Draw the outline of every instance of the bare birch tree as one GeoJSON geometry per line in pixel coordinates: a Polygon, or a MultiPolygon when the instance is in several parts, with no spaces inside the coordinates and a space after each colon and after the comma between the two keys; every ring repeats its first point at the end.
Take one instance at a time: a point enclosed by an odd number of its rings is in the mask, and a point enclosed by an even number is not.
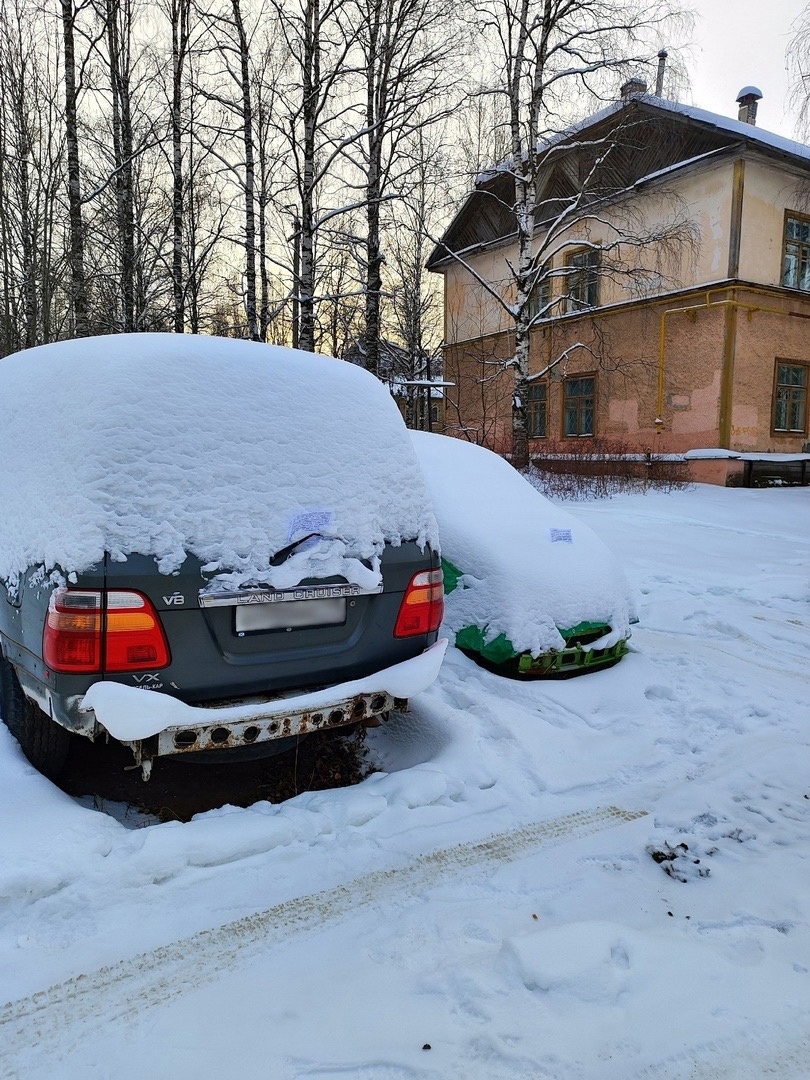
{"type": "MultiPolygon", "coordinates": [[[[386,259],[385,286],[390,296],[389,307],[395,334],[404,344],[405,368],[400,374],[409,382],[429,382],[441,375],[436,360],[443,330],[441,300],[435,279],[425,271],[429,240],[433,225],[443,211],[447,189],[446,178],[449,171],[448,156],[435,132],[422,129],[413,141],[414,153],[408,170],[409,185],[401,200],[394,204],[387,223],[388,240],[386,259]]],[[[427,426],[431,427],[431,388],[416,389],[412,385],[409,396],[410,406],[406,419],[414,420],[413,403],[418,392],[428,399],[427,426]]]]}
{"type": "Polygon", "coordinates": [[[341,159],[345,143],[357,138],[356,129],[349,118],[354,108],[345,95],[354,32],[346,13],[346,0],[273,0],[279,32],[285,44],[288,60],[286,76],[280,83],[276,120],[278,132],[285,141],[291,165],[288,219],[291,229],[294,324],[293,335],[296,346],[309,351],[316,346],[319,267],[319,235],[338,216],[350,211],[359,203],[355,196],[346,201],[341,184],[335,180],[335,166],[341,159]]]}
{"type": "Polygon", "coordinates": [[[253,106],[249,43],[242,13],[241,0],[231,0],[233,23],[238,51],[238,74],[236,78],[241,98],[241,130],[244,156],[243,192],[244,202],[245,293],[245,302],[249,337],[253,340],[260,340],[257,302],[256,271],[255,158],[253,106]]]}
{"type": "Polygon", "coordinates": [[[200,54],[204,51],[206,27],[196,16],[195,0],[163,0],[160,11],[168,30],[169,41],[157,40],[151,48],[151,68],[161,91],[155,109],[154,127],[158,132],[167,130],[169,134],[158,143],[169,174],[162,203],[170,219],[170,252],[164,255],[164,265],[171,282],[171,325],[175,333],[199,333],[205,326],[212,289],[208,288],[209,278],[227,229],[230,207],[219,179],[224,170],[212,154],[213,132],[207,115],[208,101],[201,89],[200,54]]]}
{"type": "Polygon", "coordinates": [[[111,152],[109,175],[115,199],[115,220],[117,225],[116,264],[114,278],[119,285],[118,326],[123,332],[132,332],[137,328],[136,307],[136,253],[133,160],[135,152],[133,107],[134,47],[134,0],[104,0],[98,11],[99,22],[105,29],[106,57],[110,116],[111,152]]]}
{"type": "Polygon", "coordinates": [[[183,143],[185,133],[184,112],[184,93],[187,83],[191,34],[192,0],[169,0],[167,12],[171,35],[171,60],[170,111],[172,199],[172,261],[171,266],[173,321],[174,333],[183,333],[185,329],[185,316],[186,302],[184,272],[184,191],[185,179],[183,143]]]}
{"type": "Polygon", "coordinates": [[[359,65],[364,105],[360,138],[346,145],[346,153],[362,178],[366,224],[365,247],[365,363],[368,370],[377,374],[381,332],[384,246],[381,228],[385,203],[408,192],[410,167],[420,145],[419,134],[453,111],[456,103],[453,87],[457,85],[452,66],[458,61],[463,34],[454,9],[446,0],[352,0],[347,10],[356,23],[356,44],[362,59],[359,65]]]}
{"type": "Polygon", "coordinates": [[[207,153],[216,158],[222,171],[228,175],[238,190],[242,221],[239,243],[244,252],[241,290],[245,311],[247,336],[253,340],[262,340],[259,314],[257,284],[257,206],[255,104],[256,87],[253,40],[258,26],[266,20],[268,14],[261,8],[247,10],[241,0],[231,0],[215,9],[196,9],[207,28],[210,41],[201,49],[200,85],[213,111],[205,124],[198,124],[197,135],[203,140],[207,153]]]}
{"type": "Polygon", "coordinates": [[[3,314],[2,323],[2,349],[4,353],[49,341],[60,332],[64,308],[64,240],[61,207],[64,185],[64,144],[58,96],[57,73],[58,47],[49,42],[45,27],[25,0],[8,0],[0,5],[0,235],[3,314]]]}
{"type": "MultiPolygon", "coordinates": [[[[514,378],[512,421],[512,461],[518,468],[528,464],[527,397],[530,329],[550,311],[537,302],[550,275],[569,275],[575,271],[564,266],[549,270],[549,256],[575,243],[576,224],[585,221],[599,200],[616,199],[623,185],[606,179],[605,164],[622,137],[617,131],[586,150],[578,163],[579,175],[575,191],[550,203],[544,193],[544,184],[557,159],[571,146],[573,117],[615,87],[620,77],[636,72],[655,57],[661,34],[673,28],[677,13],[666,3],[647,4],[644,0],[516,0],[474,0],[473,8],[480,32],[491,47],[493,70],[489,91],[503,101],[509,140],[507,161],[499,168],[507,183],[491,196],[500,203],[514,230],[515,257],[506,264],[508,287],[500,289],[472,272],[482,286],[501,306],[513,329],[514,351],[508,363],[514,378]]],[[[648,243],[641,222],[630,214],[624,227],[613,225],[610,240],[591,245],[603,255],[593,273],[610,273],[610,254],[616,255],[615,268],[625,245],[648,243]]],[[[656,234],[659,241],[674,240],[683,232],[683,220],[656,234]]]]}
{"type": "Polygon", "coordinates": [[[272,324],[281,318],[289,297],[289,275],[284,273],[284,284],[278,271],[284,263],[277,250],[285,246],[281,236],[286,226],[279,205],[279,194],[288,192],[288,181],[284,174],[284,142],[279,136],[277,118],[286,54],[279,46],[275,29],[271,22],[256,53],[256,61],[253,68],[255,153],[256,161],[257,252],[259,280],[259,330],[261,340],[267,341],[272,324]]]}
{"type": "Polygon", "coordinates": [[[82,206],[82,193],[79,145],[79,125],[78,108],[80,84],[76,53],[76,19],[87,4],[74,5],[73,0],[60,0],[63,47],[64,117],[66,146],[70,244],[69,255],[71,277],[70,294],[70,307],[72,314],[74,337],[86,336],[90,333],[89,306],[85,268],[85,242],[82,206]]]}
{"type": "Polygon", "coordinates": [[[87,253],[97,299],[92,327],[112,333],[166,328],[173,286],[167,268],[171,261],[172,228],[166,214],[167,184],[163,146],[167,125],[153,59],[154,19],[144,0],[93,0],[95,21],[86,31],[91,60],[86,78],[88,99],[83,130],[85,192],[83,202],[89,234],[87,253]]]}
{"type": "Polygon", "coordinates": [[[810,4],[796,18],[791,28],[792,36],[786,52],[787,68],[790,82],[789,89],[790,101],[798,116],[798,134],[805,138],[810,132],[810,4]]]}

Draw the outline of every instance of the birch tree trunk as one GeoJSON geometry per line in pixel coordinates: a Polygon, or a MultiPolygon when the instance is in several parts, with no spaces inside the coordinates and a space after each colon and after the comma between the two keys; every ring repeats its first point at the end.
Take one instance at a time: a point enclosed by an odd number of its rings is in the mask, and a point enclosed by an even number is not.
{"type": "Polygon", "coordinates": [[[171,98],[172,187],[172,290],[173,328],[175,333],[183,333],[185,329],[184,232],[184,180],[183,157],[183,127],[182,114],[184,71],[189,41],[189,0],[171,0],[170,10],[172,63],[171,98]]]}
{"type": "Polygon", "coordinates": [[[380,219],[382,192],[381,176],[382,160],[382,129],[375,121],[374,79],[370,77],[368,85],[367,123],[369,130],[369,141],[366,195],[366,210],[367,224],[366,247],[365,318],[365,337],[364,348],[366,369],[375,376],[379,374],[379,355],[381,332],[381,310],[382,280],[381,271],[383,259],[380,231],[380,219]]]}
{"type": "Polygon", "coordinates": [[[254,146],[249,47],[245,31],[240,0],[232,0],[233,17],[237,35],[239,54],[240,89],[242,100],[242,132],[245,160],[243,189],[244,205],[245,299],[248,333],[252,340],[260,340],[257,310],[256,267],[255,177],[254,146]]]}
{"type": "Polygon", "coordinates": [[[288,228],[287,239],[291,252],[293,340],[303,351],[316,349],[318,330],[318,290],[322,278],[328,274],[327,259],[335,220],[346,216],[360,201],[354,188],[346,188],[340,168],[345,144],[359,137],[352,120],[353,100],[348,83],[354,60],[349,59],[354,35],[347,13],[347,0],[273,0],[279,34],[289,54],[277,84],[277,132],[286,145],[286,163],[295,192],[295,204],[283,207],[289,223],[294,223],[291,236],[288,228]]]}
{"type": "Polygon", "coordinates": [[[64,255],[61,232],[66,224],[60,213],[65,183],[61,111],[55,66],[60,46],[48,37],[44,21],[35,20],[25,0],[4,0],[0,5],[0,233],[3,315],[2,354],[49,341],[65,305],[58,297],[62,286],[64,255]]]}
{"type": "Polygon", "coordinates": [[[302,168],[300,183],[300,216],[298,220],[298,263],[297,286],[298,321],[298,348],[307,351],[315,350],[315,302],[316,280],[315,245],[316,224],[315,219],[316,154],[321,80],[321,13],[319,0],[306,0],[304,12],[304,36],[301,60],[301,73],[303,77],[301,112],[303,143],[301,152],[302,168]]]}
{"type": "Polygon", "coordinates": [[[70,235],[69,254],[71,280],[70,291],[70,306],[72,311],[74,336],[83,337],[89,335],[88,302],[85,268],[85,249],[82,210],[78,123],[78,103],[75,49],[75,30],[73,0],[60,0],[64,55],[65,134],[66,144],[70,235]]]}
{"type": "Polygon", "coordinates": [[[121,329],[125,332],[133,332],[138,328],[140,312],[136,310],[136,270],[135,217],[133,183],[133,129],[131,95],[131,58],[132,16],[131,0],[106,0],[105,12],[111,93],[114,184],[118,227],[121,311],[121,329]]]}
{"type": "MultiPolygon", "coordinates": [[[[386,257],[386,285],[390,292],[395,327],[398,335],[405,344],[407,356],[406,367],[402,374],[410,381],[428,380],[440,374],[439,364],[434,365],[431,359],[437,356],[444,329],[438,293],[433,280],[428,286],[425,265],[427,258],[431,219],[443,216],[446,196],[443,180],[447,172],[447,161],[441,149],[441,137],[430,138],[425,130],[415,137],[410,175],[410,189],[397,209],[395,226],[391,231],[390,242],[386,257]]],[[[415,415],[413,394],[409,395],[406,422],[409,426],[425,422],[429,430],[432,425],[430,392],[426,391],[428,402],[427,416],[415,415]]]]}
{"type": "Polygon", "coordinates": [[[454,14],[442,0],[355,0],[356,35],[364,56],[365,129],[356,149],[348,146],[346,154],[361,172],[365,183],[365,307],[364,362],[368,370],[378,376],[383,319],[382,309],[384,248],[381,224],[383,207],[405,199],[413,186],[410,166],[421,135],[454,109],[450,69],[461,34],[454,34],[454,14]]]}

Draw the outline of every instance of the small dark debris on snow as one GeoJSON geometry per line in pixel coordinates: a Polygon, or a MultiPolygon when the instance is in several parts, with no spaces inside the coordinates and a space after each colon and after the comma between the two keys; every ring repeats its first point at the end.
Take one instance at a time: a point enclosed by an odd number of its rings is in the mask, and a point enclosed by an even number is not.
{"type": "Polygon", "coordinates": [[[660,864],[664,862],[674,860],[680,852],[688,852],[688,846],[684,843],[680,843],[674,849],[668,844],[665,845],[666,851],[653,849],[649,849],[651,856],[655,862],[660,864]]]}
{"type": "Polygon", "coordinates": [[[422,1046],[423,1051],[428,1051],[432,1049],[431,1044],[427,1043],[426,1043],[422,1046]]]}
{"type": "Polygon", "coordinates": [[[646,849],[654,861],[671,877],[679,882],[686,883],[691,876],[707,877],[711,874],[709,869],[700,865],[700,859],[690,855],[688,845],[682,842],[674,846],[666,842],[661,849],[649,845],[646,849]],[[691,868],[698,867],[696,872],[691,868]]]}

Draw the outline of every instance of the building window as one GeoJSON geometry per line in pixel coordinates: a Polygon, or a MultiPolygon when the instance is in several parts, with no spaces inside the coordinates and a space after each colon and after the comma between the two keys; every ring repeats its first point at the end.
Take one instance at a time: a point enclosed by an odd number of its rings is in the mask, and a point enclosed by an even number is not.
{"type": "Polygon", "coordinates": [[[529,438],[545,438],[547,433],[547,383],[533,383],[528,386],[527,393],[527,430],[529,438]]]}
{"type": "Polygon", "coordinates": [[[596,307],[598,303],[598,292],[600,252],[591,250],[583,250],[572,255],[567,259],[566,290],[566,311],[573,312],[596,307]]]}
{"type": "Polygon", "coordinates": [[[595,376],[566,379],[564,383],[564,405],[563,409],[564,435],[568,437],[590,436],[594,435],[595,416],[595,376]]]}
{"type": "Polygon", "coordinates": [[[528,315],[530,320],[549,317],[549,307],[552,295],[550,269],[549,264],[544,264],[539,274],[528,300],[528,315]]]}
{"type": "Polygon", "coordinates": [[[810,218],[790,214],[786,217],[783,274],[782,283],[784,287],[810,291],[810,218]]]}
{"type": "Polygon", "coordinates": [[[774,401],[773,427],[776,432],[805,434],[807,419],[808,366],[804,364],[794,364],[777,362],[774,401]]]}

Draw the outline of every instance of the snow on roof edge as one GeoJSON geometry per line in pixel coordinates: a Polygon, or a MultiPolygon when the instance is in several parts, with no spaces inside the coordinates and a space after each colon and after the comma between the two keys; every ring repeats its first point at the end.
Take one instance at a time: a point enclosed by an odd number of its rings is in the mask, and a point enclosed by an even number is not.
{"type": "MultiPolygon", "coordinates": [[[[639,94],[632,97],[629,102],[619,100],[610,103],[602,109],[585,117],[547,139],[542,145],[550,148],[578,133],[598,124],[611,115],[621,112],[624,108],[640,102],[673,114],[680,114],[712,127],[797,157],[810,161],[810,146],[774,133],[763,128],[724,115],[649,94],[639,94]]],[[[476,186],[490,180],[500,173],[508,171],[511,167],[511,157],[478,174],[475,181],[476,186]]]]}

